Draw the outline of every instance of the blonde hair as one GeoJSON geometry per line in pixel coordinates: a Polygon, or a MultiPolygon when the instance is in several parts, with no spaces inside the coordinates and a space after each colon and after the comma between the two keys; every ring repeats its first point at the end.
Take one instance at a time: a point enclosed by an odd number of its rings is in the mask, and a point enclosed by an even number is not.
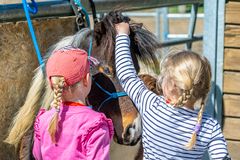
{"type": "Polygon", "coordinates": [[[55,143],[57,142],[56,137],[56,135],[58,127],[58,118],[60,110],[60,106],[62,102],[62,96],[64,85],[65,82],[64,77],[56,76],[58,77],[51,77],[51,82],[53,89],[54,95],[54,99],[52,105],[56,110],[56,111],[51,121],[50,120],[48,131],[51,137],[53,143],[55,143]]]}
{"type": "Polygon", "coordinates": [[[209,61],[205,57],[191,51],[180,51],[180,52],[168,54],[161,62],[161,73],[158,79],[158,84],[160,87],[164,77],[168,77],[173,82],[179,98],[178,98],[177,102],[173,102],[175,106],[182,106],[189,102],[195,102],[201,99],[201,106],[199,111],[195,128],[193,133],[186,147],[188,149],[192,149],[196,142],[197,133],[198,133],[201,125],[202,117],[205,105],[205,100],[210,89],[211,81],[211,69],[209,61]]]}

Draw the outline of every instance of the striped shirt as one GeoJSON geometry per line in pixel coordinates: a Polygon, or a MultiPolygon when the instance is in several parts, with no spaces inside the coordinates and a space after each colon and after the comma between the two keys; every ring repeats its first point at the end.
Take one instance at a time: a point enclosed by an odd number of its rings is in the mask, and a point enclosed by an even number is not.
{"type": "Polygon", "coordinates": [[[204,152],[208,150],[212,159],[219,160],[228,157],[227,145],[218,122],[205,113],[203,114],[201,127],[200,131],[197,135],[197,139],[195,147],[191,150],[187,150],[185,146],[188,142],[194,130],[196,123],[198,112],[199,111],[191,110],[185,107],[174,107],[166,103],[166,102],[163,96],[159,96],[148,90],[142,81],[138,77],[133,64],[129,47],[130,45],[130,41],[128,35],[124,34],[119,34],[116,38],[115,58],[117,75],[123,88],[132,100],[137,108],[142,118],[142,124],[143,128],[142,135],[142,139],[144,150],[144,159],[150,159],[157,160],[155,159],[167,160],[171,159],[178,160],[201,160],[204,154],[204,152]]]}

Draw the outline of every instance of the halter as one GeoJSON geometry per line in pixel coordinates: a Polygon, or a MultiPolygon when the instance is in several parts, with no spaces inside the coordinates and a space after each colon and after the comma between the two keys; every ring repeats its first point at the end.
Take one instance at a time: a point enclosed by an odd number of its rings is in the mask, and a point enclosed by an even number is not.
{"type": "Polygon", "coordinates": [[[101,84],[100,86],[96,81],[95,83],[98,87],[98,88],[108,95],[108,98],[107,98],[102,102],[98,108],[98,111],[100,111],[104,104],[112,99],[116,99],[120,97],[129,96],[124,92],[115,92],[111,93],[106,90],[102,87],[101,88],[101,84]]]}

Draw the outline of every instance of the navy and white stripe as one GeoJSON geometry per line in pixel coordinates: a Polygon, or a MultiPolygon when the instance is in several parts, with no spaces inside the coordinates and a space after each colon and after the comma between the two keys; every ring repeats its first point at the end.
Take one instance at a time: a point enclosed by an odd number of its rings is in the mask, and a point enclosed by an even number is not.
{"type": "Polygon", "coordinates": [[[227,146],[220,127],[216,120],[205,114],[203,115],[201,129],[197,137],[196,145],[193,150],[188,150],[184,147],[188,142],[194,130],[198,112],[183,107],[181,108],[173,107],[167,104],[162,96],[158,96],[154,93],[148,90],[143,83],[138,77],[132,61],[129,47],[131,43],[127,34],[121,34],[116,37],[116,43],[115,54],[117,75],[125,91],[133,101],[142,117],[143,130],[142,137],[144,152],[144,159],[157,159],[166,160],[170,159],[185,160],[200,160],[207,149],[210,153],[212,159],[217,160],[223,159],[226,156],[228,156],[227,146]]]}

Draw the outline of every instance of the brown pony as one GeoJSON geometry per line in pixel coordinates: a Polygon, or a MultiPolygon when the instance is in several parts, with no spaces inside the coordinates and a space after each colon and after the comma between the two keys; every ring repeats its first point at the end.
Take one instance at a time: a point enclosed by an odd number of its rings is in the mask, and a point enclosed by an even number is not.
{"type": "MultiPolygon", "coordinates": [[[[88,29],[83,29],[76,33],[75,35],[66,37],[50,48],[47,53],[46,60],[51,55],[52,51],[69,45],[87,50],[88,52],[91,39],[93,45],[92,52],[92,56],[96,58],[101,62],[99,66],[92,69],[94,80],[91,92],[88,97],[89,103],[94,106],[95,110],[100,111],[106,114],[106,116],[112,119],[115,129],[114,139],[118,144],[135,145],[141,137],[141,120],[137,111],[129,97],[126,96],[122,97],[116,97],[109,100],[102,104],[108,97],[108,96],[99,86],[110,93],[123,91],[118,81],[115,73],[114,56],[114,51],[115,43],[114,38],[116,35],[114,27],[114,24],[124,21],[130,23],[130,29],[131,49],[134,65],[138,73],[140,67],[139,66],[138,59],[142,60],[144,63],[149,65],[158,69],[159,65],[155,53],[159,45],[154,35],[150,32],[143,28],[142,24],[132,23],[129,18],[124,16],[118,11],[114,11],[105,16],[100,22],[95,25],[93,32],[88,29]]],[[[30,159],[31,147],[32,128],[35,116],[42,105],[45,109],[49,109],[53,96],[52,92],[47,82],[44,70],[42,70],[40,66],[36,71],[35,75],[24,105],[20,109],[13,122],[6,142],[14,145],[18,148],[20,143],[20,153],[28,153],[23,155],[21,155],[20,158],[30,159]]]]}

